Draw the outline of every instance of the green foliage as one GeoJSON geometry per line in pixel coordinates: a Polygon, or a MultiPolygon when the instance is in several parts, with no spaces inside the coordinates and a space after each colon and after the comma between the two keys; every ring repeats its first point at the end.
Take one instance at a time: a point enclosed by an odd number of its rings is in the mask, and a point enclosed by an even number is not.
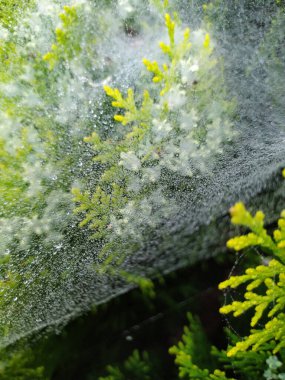
{"type": "MultiPolygon", "coordinates": [[[[179,378],[187,379],[224,380],[234,380],[227,377],[224,372],[217,369],[212,373],[205,367],[209,366],[211,361],[210,348],[208,341],[199,320],[188,312],[189,328],[188,326],[184,328],[184,333],[181,340],[177,345],[170,348],[169,352],[176,357],[175,362],[179,369],[179,378]]],[[[100,380],[111,380],[144,379],[146,380],[157,379],[147,353],[139,354],[138,350],[133,353],[120,367],[108,366],[107,369],[109,375],[105,377],[100,377],[100,380]]]]}
{"type": "Polygon", "coordinates": [[[134,380],[132,379],[141,380],[150,380],[151,378],[152,369],[148,354],[144,351],[141,355],[137,349],[132,354],[124,363],[121,369],[119,367],[109,366],[107,368],[108,376],[100,377],[99,380],[134,380]]]}
{"type": "Polygon", "coordinates": [[[0,370],[0,379],[3,380],[48,380],[48,377],[45,376],[45,372],[44,367],[40,366],[35,366],[34,361],[34,354],[31,349],[25,348],[27,349],[17,350],[11,353],[9,352],[1,351],[0,370]]]}
{"type": "MultiPolygon", "coordinates": [[[[235,380],[229,374],[234,373],[236,379],[251,380],[256,380],[264,377],[266,379],[283,379],[283,364],[277,357],[272,355],[272,345],[263,345],[264,350],[254,351],[250,350],[246,352],[238,352],[232,357],[228,357],[226,350],[220,350],[215,347],[211,348],[202,326],[198,318],[188,313],[188,317],[189,325],[184,327],[184,332],[180,341],[174,346],[169,349],[169,353],[175,356],[175,363],[179,370],[178,375],[180,379],[186,379],[225,380],[235,380]]],[[[126,363],[133,357],[130,357],[123,366],[118,367],[108,366],[109,377],[104,377],[99,379],[117,380],[136,379],[141,377],[133,377],[126,370],[126,363]]],[[[158,378],[151,365],[147,366],[149,358],[145,356],[145,363],[134,364],[137,368],[141,367],[148,368],[147,379],[152,379],[154,380],[158,378]]],[[[240,338],[227,329],[226,334],[231,343],[228,348],[229,351],[240,338]]],[[[135,363],[140,357],[137,352],[135,363]]],[[[141,374],[146,373],[141,369],[141,374]]]]}
{"type": "Polygon", "coordinates": [[[284,0],[276,0],[276,4],[279,6],[284,7],[285,3],[284,4],[284,0]]]}
{"type": "Polygon", "coordinates": [[[191,379],[196,380],[200,379],[211,380],[217,380],[219,379],[224,380],[228,379],[225,374],[225,373],[219,370],[214,370],[212,374],[208,368],[211,364],[210,347],[202,327],[198,319],[193,317],[189,312],[188,318],[191,327],[185,327],[182,339],[177,345],[170,348],[169,353],[176,356],[175,362],[179,369],[179,377],[183,379],[191,379]]]}

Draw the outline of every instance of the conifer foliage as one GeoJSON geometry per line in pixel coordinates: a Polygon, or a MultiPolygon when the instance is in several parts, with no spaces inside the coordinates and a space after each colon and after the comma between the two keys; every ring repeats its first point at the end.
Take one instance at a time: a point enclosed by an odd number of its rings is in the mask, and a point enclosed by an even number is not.
{"type": "MultiPolygon", "coordinates": [[[[236,138],[237,102],[227,87],[230,82],[224,74],[222,47],[217,45],[211,12],[216,15],[217,4],[224,4],[221,0],[208,1],[202,8],[206,15],[197,28],[190,29],[175,10],[179,2],[164,0],[101,0],[0,0],[0,345],[7,345],[28,334],[35,333],[52,325],[61,326],[102,301],[136,283],[146,296],[155,297],[154,284],[151,277],[157,274],[149,264],[153,259],[139,257],[142,251],[148,255],[148,244],[153,236],[168,240],[169,226],[177,221],[182,210],[181,197],[189,198],[196,179],[208,174],[214,163],[236,138]],[[146,50],[145,58],[135,62],[140,46],[146,50]]],[[[222,315],[243,316],[248,323],[248,333],[242,339],[227,329],[228,346],[223,349],[212,347],[198,318],[188,313],[188,323],[179,342],[169,349],[169,360],[175,360],[178,379],[230,380],[285,379],[285,209],[281,215],[272,234],[266,227],[265,215],[261,210],[253,214],[239,201],[230,210],[232,224],[249,231],[228,241],[227,248],[239,252],[254,248],[265,257],[256,267],[247,268],[243,274],[231,276],[219,285],[219,289],[228,292],[238,288],[243,296],[219,308],[222,315]]],[[[283,123],[284,111],[284,0],[271,0],[274,17],[257,49],[264,63],[266,97],[277,106],[275,118],[283,123]]],[[[41,380],[51,378],[49,365],[45,366],[29,346],[17,349],[0,353],[0,380],[41,380]]],[[[110,364],[99,380],[158,380],[154,361],[150,353],[135,350],[123,363],[110,364]]],[[[254,8],[255,1],[248,1],[248,6],[254,8]]],[[[254,71],[254,67],[247,67],[247,72],[254,71]]]]}

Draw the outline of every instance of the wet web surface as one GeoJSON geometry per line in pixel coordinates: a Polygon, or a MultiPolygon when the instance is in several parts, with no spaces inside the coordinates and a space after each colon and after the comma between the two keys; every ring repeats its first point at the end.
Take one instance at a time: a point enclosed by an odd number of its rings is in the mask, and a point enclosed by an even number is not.
{"type": "MultiPolygon", "coordinates": [[[[83,215],[74,213],[75,206],[70,190],[75,187],[94,193],[101,170],[93,160],[94,150],[82,140],[96,130],[112,139],[121,133],[113,120],[114,111],[103,91],[103,85],[116,86],[124,93],[129,86],[140,94],[146,86],[154,96],[158,96],[143,67],[142,58],[162,60],[163,56],[157,47],[159,41],[168,39],[162,13],[137,2],[121,2],[115,6],[99,6],[87,1],[78,2],[78,13],[60,21],[59,16],[65,3],[60,1],[42,2],[22,17],[23,21],[9,31],[1,29],[1,38],[15,48],[15,58],[11,55],[11,72],[1,73],[2,85],[0,137],[4,179],[0,189],[4,188],[0,224],[2,265],[1,280],[0,343],[4,345],[30,333],[49,327],[58,328],[96,304],[102,303],[134,286],[129,276],[150,277],[173,271],[178,268],[220,253],[229,233],[227,210],[235,201],[242,200],[269,213],[269,222],[282,207],[282,182],[277,173],[285,166],[284,123],[285,14],[273,1],[231,1],[215,1],[204,12],[200,1],[178,2],[183,23],[178,32],[190,25],[194,52],[204,30],[209,31],[213,42],[215,59],[219,62],[204,88],[213,92],[204,99],[203,87],[193,98],[204,120],[219,120],[204,150],[195,148],[194,144],[184,147],[179,137],[178,123],[191,124],[189,107],[179,98],[181,91],[170,93],[166,100],[175,108],[174,134],[163,146],[161,162],[162,174],[139,199],[128,198],[120,217],[116,214],[109,225],[116,226],[107,238],[120,248],[115,257],[123,257],[101,268],[103,239],[90,238],[94,231],[87,226],[79,227],[83,215]],[[67,50],[51,47],[56,40],[54,30],[65,22],[74,50],[67,50]],[[224,110],[225,102],[235,103],[234,111],[224,110]],[[54,54],[47,63],[41,59],[50,50],[54,54]],[[217,81],[222,79],[225,96],[221,96],[217,81]],[[224,133],[228,121],[231,126],[230,135],[224,133]],[[187,156],[192,146],[195,154],[187,156]],[[177,145],[187,152],[177,151],[177,145]],[[170,146],[174,148],[176,153],[170,153],[170,146]],[[72,33],[81,37],[77,41],[72,33]]],[[[148,166],[137,172],[132,167],[140,155],[120,157],[130,185],[134,187],[144,175],[157,176],[158,165],[148,166]]],[[[200,80],[207,82],[207,68],[200,80]]]]}

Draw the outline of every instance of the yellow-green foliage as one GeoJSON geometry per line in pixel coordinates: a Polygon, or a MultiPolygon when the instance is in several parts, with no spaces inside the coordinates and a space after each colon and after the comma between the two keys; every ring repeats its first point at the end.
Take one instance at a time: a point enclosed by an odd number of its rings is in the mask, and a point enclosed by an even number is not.
{"type": "Polygon", "coordinates": [[[5,27],[9,28],[13,27],[18,18],[21,14],[22,13],[33,4],[33,0],[1,0],[0,5],[0,24],[4,25],[5,27]]]}
{"type": "Polygon", "coordinates": [[[79,6],[64,6],[64,12],[59,15],[61,22],[61,26],[57,28],[55,32],[56,38],[56,42],[51,47],[51,51],[50,51],[44,55],[43,59],[49,63],[50,69],[53,69],[58,62],[65,58],[70,60],[75,54],[79,52],[81,48],[78,30],[80,26],[79,21],[79,17],[78,12],[80,8],[79,6]]]}
{"type": "MultiPolygon", "coordinates": [[[[190,35],[190,29],[185,29],[184,34],[183,40],[178,44],[175,43],[175,30],[176,24],[174,20],[172,20],[169,14],[165,14],[165,22],[168,32],[169,40],[169,44],[166,44],[163,42],[160,43],[160,47],[162,51],[169,59],[169,64],[164,63],[162,68],[160,68],[159,64],[155,61],[152,62],[146,59],[142,60],[148,70],[153,74],[153,82],[156,83],[162,82],[162,89],[160,93],[161,96],[167,93],[177,81],[177,66],[180,61],[185,57],[190,50],[191,44],[189,39],[190,35]]],[[[208,42],[208,33],[205,38],[208,42]]],[[[207,47],[209,46],[207,43],[207,47]]]]}
{"type": "Polygon", "coordinates": [[[244,301],[234,301],[230,304],[222,307],[220,311],[224,314],[232,313],[236,317],[253,308],[254,313],[251,319],[251,327],[255,327],[258,323],[258,328],[251,330],[251,334],[228,351],[228,356],[233,356],[238,352],[250,349],[254,351],[262,350],[264,345],[268,343],[273,343],[273,353],[276,353],[285,347],[285,316],[284,312],[285,300],[285,211],[281,212],[281,216],[278,222],[278,227],[271,236],[264,227],[264,215],[260,210],[253,217],[242,203],[237,203],[231,210],[232,224],[244,226],[253,232],[233,238],[228,241],[228,247],[237,251],[250,247],[257,246],[267,251],[270,255],[268,264],[247,269],[243,275],[233,276],[220,284],[219,288],[224,289],[228,287],[234,288],[247,283],[244,301]]]}
{"type": "MultiPolygon", "coordinates": [[[[108,86],[104,86],[104,90],[108,96],[114,99],[112,106],[116,108],[119,108],[125,111],[125,115],[115,115],[114,118],[116,121],[121,122],[123,126],[132,123],[139,123],[141,127],[148,125],[151,121],[151,114],[153,103],[148,91],[146,90],[143,95],[143,99],[142,104],[140,108],[137,107],[134,96],[134,93],[132,89],[129,89],[127,96],[124,100],[123,96],[118,89],[113,89],[108,86]]],[[[134,137],[136,132],[141,135],[137,127],[132,134],[127,135],[127,138],[134,137]]],[[[85,141],[89,142],[88,140],[85,141]]]]}

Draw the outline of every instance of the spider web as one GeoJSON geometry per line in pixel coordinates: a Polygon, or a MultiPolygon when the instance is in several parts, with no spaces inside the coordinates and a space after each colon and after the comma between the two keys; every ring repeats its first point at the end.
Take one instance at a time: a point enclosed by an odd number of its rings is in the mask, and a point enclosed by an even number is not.
{"type": "MultiPolygon", "coordinates": [[[[233,143],[224,146],[222,154],[212,158],[210,170],[193,177],[187,185],[188,191],[180,192],[181,182],[176,178],[172,179],[173,199],[179,202],[179,210],[144,237],[144,244],[124,261],[124,271],[151,278],[159,274],[165,274],[215,255],[225,250],[225,243],[233,231],[226,213],[230,206],[238,200],[245,202],[250,209],[260,208],[265,212],[270,223],[282,209],[284,202],[284,187],[279,170],[285,166],[285,145],[284,112],[285,86],[279,85],[284,83],[285,70],[285,31],[284,12],[278,9],[274,1],[253,1],[217,0],[213,9],[204,14],[202,10],[202,1],[183,1],[178,3],[184,22],[197,28],[210,22],[216,50],[224,62],[224,78],[230,97],[236,99],[238,115],[234,121],[235,129],[238,133],[233,143]]],[[[37,254],[33,262],[33,273],[31,279],[8,295],[4,293],[1,297],[5,305],[0,313],[0,326],[3,332],[0,338],[0,345],[9,344],[21,337],[47,329],[61,328],[71,319],[89,310],[92,305],[102,303],[131,289],[133,285],[109,274],[99,276],[92,268],[97,245],[89,238],[90,232],[81,228],[71,219],[62,227],[63,216],[72,214],[69,195],[65,195],[57,204],[51,194],[49,201],[51,206],[42,212],[49,218],[54,218],[56,224],[51,228],[64,230],[64,235],[48,248],[48,254],[39,244],[37,254]],[[50,274],[47,281],[41,281],[42,275],[47,270],[50,274]],[[62,207],[66,210],[64,215],[55,212],[62,207]]],[[[122,34],[116,34],[113,40],[104,40],[99,52],[105,59],[105,64],[113,67],[111,75],[102,81],[125,88],[136,85],[136,79],[142,70],[141,59],[145,56],[156,57],[154,41],[158,41],[164,32],[160,18],[159,22],[131,40],[122,34]]],[[[76,128],[83,119],[108,123],[100,113],[93,115],[84,101],[100,103],[102,99],[93,89],[103,85],[101,81],[94,82],[93,87],[86,85],[87,81],[78,64],[78,78],[63,76],[62,86],[69,85],[72,91],[61,99],[62,103],[53,109],[58,121],[72,126],[71,134],[79,133],[76,128]]],[[[55,8],[48,23],[44,18],[45,8],[43,4],[30,14],[21,25],[19,33],[38,48],[45,52],[53,39],[53,32],[58,22],[54,15],[64,3],[54,1],[55,8]],[[39,30],[33,36],[31,29],[39,30]]],[[[75,168],[70,169],[71,177],[76,171],[81,177],[94,173],[94,169],[84,163],[84,158],[92,160],[89,153],[81,149],[78,143],[78,151],[84,153],[75,168]]],[[[10,227],[2,232],[3,240],[17,235],[23,227],[17,224],[13,217],[7,222],[10,227]]],[[[139,6],[140,2],[132,1],[130,6],[138,12],[145,22],[153,23],[153,16],[139,6]]],[[[117,6],[115,13],[119,22],[125,17],[117,6]]],[[[22,255],[29,255],[29,247],[20,250],[22,255]]],[[[107,15],[112,23],[116,18],[111,11],[107,15]]],[[[19,272],[19,266],[9,268],[19,272]]],[[[35,184],[38,176],[42,175],[35,173],[35,184]]],[[[89,1],[81,2],[90,6],[89,1]]]]}

